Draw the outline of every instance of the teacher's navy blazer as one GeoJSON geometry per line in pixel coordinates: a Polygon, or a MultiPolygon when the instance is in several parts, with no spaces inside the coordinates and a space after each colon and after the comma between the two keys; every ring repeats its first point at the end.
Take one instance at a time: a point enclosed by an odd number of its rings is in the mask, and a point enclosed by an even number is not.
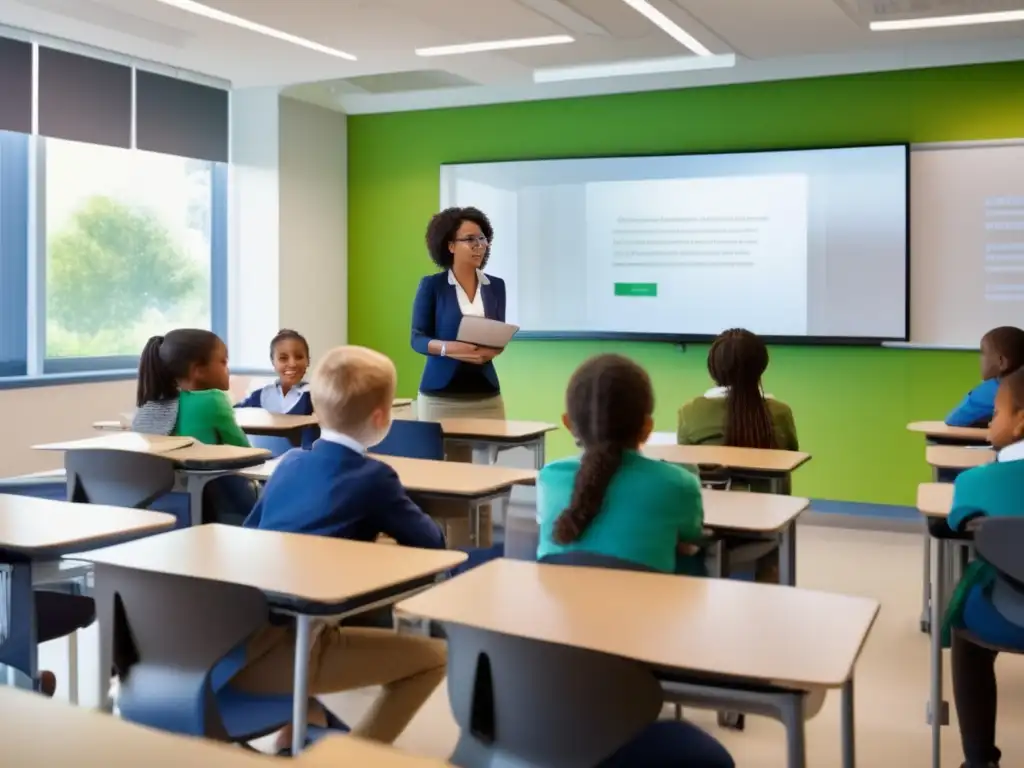
{"type": "MultiPolygon", "coordinates": [[[[448,270],[422,278],[413,304],[411,336],[411,346],[417,352],[428,357],[421,380],[420,391],[433,392],[444,391],[461,365],[470,365],[453,359],[429,354],[428,345],[431,340],[455,341],[463,317],[456,292],[456,287],[449,279],[448,270]]],[[[478,286],[487,318],[504,322],[506,310],[506,293],[504,280],[486,274],[487,283],[481,279],[478,286]]],[[[497,374],[492,362],[488,362],[481,367],[485,378],[498,390],[499,386],[497,374]]]]}

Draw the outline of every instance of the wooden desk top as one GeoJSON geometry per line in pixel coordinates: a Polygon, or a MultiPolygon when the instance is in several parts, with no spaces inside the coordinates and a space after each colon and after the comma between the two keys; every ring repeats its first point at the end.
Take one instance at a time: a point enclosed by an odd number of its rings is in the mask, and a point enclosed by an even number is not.
{"type": "Polygon", "coordinates": [[[784,495],[706,489],[702,491],[705,527],[719,530],[725,529],[750,532],[767,533],[779,532],[811,505],[809,499],[784,495]]]}
{"type": "Polygon", "coordinates": [[[259,408],[236,408],[234,411],[237,423],[244,432],[253,432],[258,431],[265,434],[290,432],[301,429],[318,426],[318,421],[316,415],[302,415],[278,414],[259,408]]]}
{"type": "Polygon", "coordinates": [[[940,421],[920,421],[907,424],[907,429],[912,432],[923,433],[927,438],[957,440],[985,444],[988,444],[987,430],[983,428],[965,427],[951,427],[940,421]]]}
{"type": "Polygon", "coordinates": [[[530,421],[516,421],[476,418],[445,418],[440,420],[445,437],[456,439],[474,439],[504,441],[524,440],[538,437],[548,432],[556,430],[557,426],[549,423],[530,421]]]}
{"type": "Polygon", "coordinates": [[[324,605],[335,605],[373,592],[445,571],[465,561],[465,553],[448,550],[428,550],[350,541],[320,536],[283,533],[212,524],[176,530],[163,535],[75,555],[75,559],[151,572],[171,574],[254,587],[266,593],[324,605]]]}
{"type": "Polygon", "coordinates": [[[653,445],[649,444],[643,447],[643,453],[649,457],[675,464],[714,465],[734,469],[770,473],[790,473],[811,459],[810,454],[802,452],[767,449],[757,449],[707,445],[653,445]]]}
{"type": "Polygon", "coordinates": [[[175,525],[175,519],[172,515],[150,511],[98,505],[82,505],[18,495],[0,494],[0,548],[41,557],[50,553],[65,552],[72,548],[84,547],[125,536],[140,536],[170,529],[175,525]]]}
{"type": "Polygon", "coordinates": [[[187,437],[145,435],[132,432],[112,432],[98,437],[34,446],[38,450],[66,451],[77,450],[109,450],[148,453],[167,457],[178,465],[209,465],[212,470],[219,463],[232,464],[248,461],[257,462],[270,456],[271,452],[266,449],[225,445],[207,445],[187,437]]]}
{"type": "Polygon", "coordinates": [[[954,486],[950,483],[923,483],[918,486],[916,505],[919,511],[927,517],[944,518],[948,517],[952,506],[954,491],[954,486]]]}
{"type": "MultiPolygon", "coordinates": [[[[415,459],[378,455],[373,455],[377,459],[388,464],[396,471],[403,486],[409,491],[415,493],[476,498],[498,493],[516,484],[530,485],[535,483],[538,470],[513,468],[488,465],[415,459]]],[[[278,459],[244,470],[240,474],[255,480],[266,481],[277,467],[278,459]]]]}
{"type": "MultiPolygon", "coordinates": [[[[11,766],[47,766],[51,768],[74,768],[78,766],[104,766],[110,768],[137,768],[142,765],[159,768],[270,768],[284,764],[281,760],[210,740],[183,737],[139,726],[89,708],[75,706],[4,686],[0,691],[0,741],[4,746],[4,761],[11,766]],[[60,737],[48,738],[42,729],[50,729],[60,737]]],[[[449,764],[439,760],[414,756],[349,736],[336,736],[327,738],[302,753],[292,764],[305,768],[336,768],[343,765],[364,768],[440,768],[449,764]]]]}
{"type": "Polygon", "coordinates": [[[98,437],[32,446],[37,450],[57,451],[80,450],[113,450],[155,454],[163,454],[193,445],[196,441],[189,437],[150,435],[126,431],[107,434],[98,437]]]}
{"type": "Polygon", "coordinates": [[[880,606],[875,600],[774,585],[649,573],[548,565],[501,559],[490,562],[399,603],[397,609],[407,614],[462,624],[521,637],[599,651],[665,668],[741,677],[803,690],[841,686],[849,677],[880,606]]]}
{"type": "Polygon", "coordinates": [[[928,445],[926,449],[926,459],[929,465],[939,468],[952,469],[967,469],[994,462],[997,454],[994,450],[978,447],[943,445],[928,445]]]}

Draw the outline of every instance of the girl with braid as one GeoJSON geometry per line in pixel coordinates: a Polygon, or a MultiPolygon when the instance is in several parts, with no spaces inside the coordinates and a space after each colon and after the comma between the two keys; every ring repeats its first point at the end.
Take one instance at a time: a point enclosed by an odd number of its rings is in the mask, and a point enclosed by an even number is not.
{"type": "MultiPolygon", "coordinates": [[[[796,430],[791,407],[763,393],[761,378],[768,365],[769,357],[766,345],[756,334],[744,329],[731,329],[720,334],[711,346],[708,357],[708,370],[717,386],[680,408],[677,437],[679,444],[706,444],[765,449],[799,450],[796,430]]],[[[757,562],[755,579],[760,582],[778,583],[778,550],[774,549],[757,562]]],[[[754,477],[746,487],[752,491],[763,492],[768,490],[767,483],[754,477]]],[[[744,539],[728,537],[726,547],[750,542],[744,539]]]]}
{"type": "Polygon", "coordinates": [[[538,476],[539,559],[549,554],[580,550],[630,561],[661,572],[697,572],[698,548],[692,544],[702,536],[703,514],[700,484],[696,476],[680,467],[644,457],[639,451],[653,429],[654,395],[648,374],[632,360],[616,355],[602,355],[588,360],[573,375],[568,386],[564,422],[582,449],[582,455],[549,463],[538,476]]]}
{"type": "Polygon", "coordinates": [[[677,435],[679,444],[706,444],[769,449],[799,450],[792,410],[788,406],[763,393],[761,379],[768,365],[769,357],[765,344],[756,334],[743,329],[731,329],[720,334],[709,349],[708,370],[717,386],[683,406],[680,410],[677,435]]]}
{"type": "MultiPolygon", "coordinates": [[[[703,514],[700,485],[695,475],[680,467],[643,457],[639,450],[653,429],[654,396],[649,376],[639,365],[619,355],[602,355],[586,361],[570,378],[563,421],[582,449],[582,455],[553,462],[542,469],[537,480],[540,531],[538,557],[576,550],[613,557],[670,573],[676,570],[677,560],[695,559],[698,550],[693,544],[702,534],[703,514]]],[[[652,765],[690,765],[705,768],[736,768],[731,755],[716,739],[688,721],[653,724],[601,764],[601,768],[639,768],[652,765]]]]}

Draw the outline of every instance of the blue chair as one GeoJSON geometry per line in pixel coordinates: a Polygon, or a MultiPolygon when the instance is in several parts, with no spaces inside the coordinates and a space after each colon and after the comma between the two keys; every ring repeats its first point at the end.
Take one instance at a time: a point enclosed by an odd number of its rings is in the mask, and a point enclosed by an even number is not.
{"type": "Polygon", "coordinates": [[[290,450],[295,447],[287,438],[270,436],[249,436],[250,444],[254,447],[270,451],[273,458],[278,458],[290,450]]]}
{"type": "Polygon", "coordinates": [[[371,449],[371,453],[400,457],[430,460],[445,460],[443,429],[439,423],[407,420],[394,420],[386,438],[371,449]]]}

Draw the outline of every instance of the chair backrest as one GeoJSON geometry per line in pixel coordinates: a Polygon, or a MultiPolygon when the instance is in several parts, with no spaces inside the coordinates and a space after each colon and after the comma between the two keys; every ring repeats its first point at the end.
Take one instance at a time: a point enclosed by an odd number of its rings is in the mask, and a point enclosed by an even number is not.
{"type": "Polygon", "coordinates": [[[1011,580],[1024,587],[1024,559],[1020,556],[1024,548],[1024,518],[994,518],[983,518],[977,526],[975,537],[975,547],[978,555],[1011,580]]]}
{"type": "Polygon", "coordinates": [[[409,458],[435,460],[444,460],[444,435],[440,423],[408,420],[395,420],[386,438],[380,443],[370,449],[372,453],[409,458]]]}
{"type": "Polygon", "coordinates": [[[624,570],[650,572],[659,572],[652,568],[643,564],[611,556],[582,551],[571,551],[567,552],[547,555],[540,559],[540,563],[559,565],[616,569],[624,570]]]}

